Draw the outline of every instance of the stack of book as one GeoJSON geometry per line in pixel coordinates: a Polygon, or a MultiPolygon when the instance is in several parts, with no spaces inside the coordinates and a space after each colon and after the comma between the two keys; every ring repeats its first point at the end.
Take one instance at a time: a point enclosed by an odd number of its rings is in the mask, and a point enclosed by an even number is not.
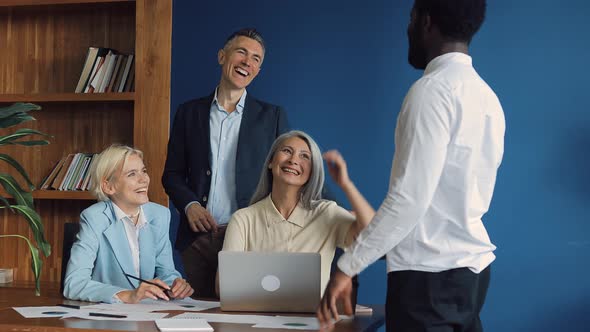
{"type": "Polygon", "coordinates": [[[117,92],[129,92],[134,90],[135,63],[134,58],[134,54],[120,54],[114,49],[99,47],[90,47],[77,85],[75,89],[75,93],[94,93],[117,92]]]}
{"type": "Polygon", "coordinates": [[[64,191],[85,190],[89,190],[92,181],[90,171],[92,164],[95,159],[96,154],[88,153],[77,153],[75,154],[70,154],[59,161],[47,177],[43,181],[40,186],[40,190],[60,190],[64,191]]]}

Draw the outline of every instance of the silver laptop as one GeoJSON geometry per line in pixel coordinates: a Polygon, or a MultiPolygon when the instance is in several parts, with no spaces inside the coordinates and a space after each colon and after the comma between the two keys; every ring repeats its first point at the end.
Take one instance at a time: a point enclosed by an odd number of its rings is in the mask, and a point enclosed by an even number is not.
{"type": "Polygon", "coordinates": [[[219,255],[219,280],[221,309],[225,311],[253,311],[276,312],[315,312],[319,303],[321,294],[321,280],[320,253],[295,253],[239,252],[221,251],[219,255]]]}

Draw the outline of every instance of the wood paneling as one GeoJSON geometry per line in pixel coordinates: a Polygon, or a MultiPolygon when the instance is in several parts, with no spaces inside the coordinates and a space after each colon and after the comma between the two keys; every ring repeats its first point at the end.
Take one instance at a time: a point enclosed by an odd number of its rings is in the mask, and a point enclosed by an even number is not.
{"type": "MultiPolygon", "coordinates": [[[[10,154],[25,167],[34,183],[38,185],[62,156],[77,152],[98,152],[114,142],[133,145],[142,150],[151,176],[150,195],[151,200],[167,206],[168,199],[159,180],[163,170],[169,131],[172,0],[103,1],[67,0],[0,0],[0,47],[3,51],[0,61],[0,107],[15,102],[36,102],[43,110],[30,112],[38,120],[18,126],[40,130],[54,136],[48,146],[24,147],[20,146],[2,147],[0,153],[10,154]],[[73,94],[89,46],[110,47],[124,53],[135,53],[135,93],[73,94]]],[[[82,210],[93,203],[90,193],[46,191],[35,191],[35,205],[43,220],[47,238],[52,246],[52,255],[44,261],[42,280],[60,281],[63,227],[66,222],[77,221],[82,210]]],[[[30,255],[25,241],[14,239],[0,239],[0,267],[16,267],[15,280],[34,280],[30,268],[30,255]]],[[[28,224],[22,217],[3,211],[0,215],[0,234],[19,234],[31,237],[28,224]]],[[[0,163],[0,171],[6,171],[9,167],[0,163]]]]}
{"type": "Polygon", "coordinates": [[[150,200],[168,207],[168,198],[163,189],[160,179],[163,172],[167,150],[166,150],[169,133],[170,111],[170,78],[171,56],[172,6],[172,1],[144,0],[146,1],[137,1],[137,26],[136,55],[138,60],[136,64],[136,99],[135,106],[136,110],[134,140],[136,147],[144,151],[145,163],[152,175],[152,181],[150,185],[150,200]]]}

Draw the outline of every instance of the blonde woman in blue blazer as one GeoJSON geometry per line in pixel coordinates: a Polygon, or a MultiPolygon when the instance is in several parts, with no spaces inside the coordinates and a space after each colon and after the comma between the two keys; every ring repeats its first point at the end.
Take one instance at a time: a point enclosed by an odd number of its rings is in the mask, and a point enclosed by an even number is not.
{"type": "Polygon", "coordinates": [[[71,257],[68,263],[64,286],[64,296],[70,299],[112,303],[120,302],[136,303],[146,298],[157,299],[183,298],[192,295],[193,289],[174,268],[169,233],[170,213],[168,208],[148,201],[148,189],[150,180],[143,162],[143,152],[127,146],[113,145],[99,155],[92,166],[93,192],[100,201],[81,212],[80,231],[71,251],[71,257]],[[125,275],[147,280],[153,284],[139,282],[125,275]]]}

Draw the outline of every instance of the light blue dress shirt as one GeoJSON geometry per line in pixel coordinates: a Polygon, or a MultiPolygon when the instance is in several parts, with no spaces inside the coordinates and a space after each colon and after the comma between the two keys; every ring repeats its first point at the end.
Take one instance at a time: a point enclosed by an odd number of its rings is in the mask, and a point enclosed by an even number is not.
{"type": "Polygon", "coordinates": [[[238,102],[235,111],[228,113],[218,102],[216,88],[215,95],[210,110],[210,126],[211,164],[211,185],[207,205],[207,209],[218,224],[227,224],[232,214],[237,210],[236,189],[236,163],[238,139],[247,92],[245,90],[238,102]]]}

